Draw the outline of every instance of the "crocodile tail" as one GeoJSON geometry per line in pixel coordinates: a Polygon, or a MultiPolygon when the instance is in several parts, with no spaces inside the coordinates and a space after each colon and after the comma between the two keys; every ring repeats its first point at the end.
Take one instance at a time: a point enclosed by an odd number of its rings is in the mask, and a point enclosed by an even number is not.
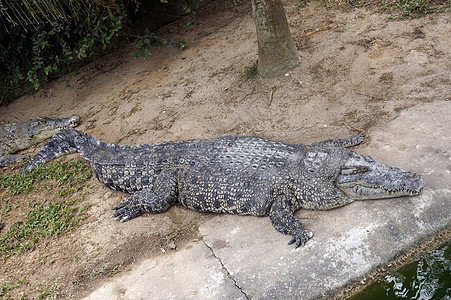
{"type": "Polygon", "coordinates": [[[43,147],[38,153],[25,167],[20,170],[20,174],[31,170],[57,157],[61,156],[65,154],[73,153],[78,151],[78,147],[87,136],[87,134],[78,131],[70,127],[68,127],[63,129],[57,134],[52,137],[43,147]]]}

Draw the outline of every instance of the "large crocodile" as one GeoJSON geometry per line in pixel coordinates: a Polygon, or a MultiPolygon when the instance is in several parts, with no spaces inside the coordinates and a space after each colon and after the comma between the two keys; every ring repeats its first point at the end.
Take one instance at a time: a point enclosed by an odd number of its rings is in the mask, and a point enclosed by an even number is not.
{"type": "Polygon", "coordinates": [[[68,127],[53,137],[21,172],[27,171],[62,154],[77,151],[89,162],[98,180],[110,188],[130,193],[115,209],[113,217],[121,221],[127,221],[146,212],[158,213],[168,210],[172,205],[179,203],[193,210],[223,213],[246,214],[260,216],[269,215],[271,222],[279,232],[293,236],[289,244],[302,245],[313,236],[293,214],[299,208],[328,210],[357,200],[387,198],[418,195],[424,186],[424,179],[419,175],[404,171],[375,161],[370,157],[360,155],[346,148],[360,143],[364,136],[318,142],[311,145],[289,144],[257,137],[233,136],[134,146],[108,145],[83,132],[68,127]]]}
{"type": "Polygon", "coordinates": [[[77,115],[73,115],[67,118],[59,118],[37,117],[21,123],[13,123],[0,126],[0,167],[3,167],[24,159],[28,157],[27,155],[12,155],[21,150],[26,149],[54,135],[65,126],[77,126],[81,117],[77,115]]]}

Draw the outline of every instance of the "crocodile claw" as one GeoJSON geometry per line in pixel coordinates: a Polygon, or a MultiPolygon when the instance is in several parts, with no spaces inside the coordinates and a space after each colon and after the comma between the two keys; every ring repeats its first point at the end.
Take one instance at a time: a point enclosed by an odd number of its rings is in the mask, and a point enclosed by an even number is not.
{"type": "Polygon", "coordinates": [[[113,219],[121,222],[125,222],[131,219],[128,216],[124,217],[112,215],[111,214],[110,218],[114,218],[113,219]]]}
{"type": "Polygon", "coordinates": [[[304,246],[307,241],[313,237],[313,233],[312,231],[304,230],[299,234],[293,235],[291,239],[288,243],[288,245],[295,243],[295,248],[297,248],[300,246],[304,246]]]}
{"type": "MultiPolygon", "coordinates": [[[[127,216],[125,217],[120,218],[120,222],[126,222],[131,219],[130,218],[130,217],[127,216]]],[[[118,217],[117,219],[119,219],[118,217]]]]}

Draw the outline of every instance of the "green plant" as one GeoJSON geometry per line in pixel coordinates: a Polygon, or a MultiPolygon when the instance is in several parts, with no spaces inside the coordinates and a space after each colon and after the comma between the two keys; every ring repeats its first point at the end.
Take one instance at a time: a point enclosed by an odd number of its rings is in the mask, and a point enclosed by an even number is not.
{"type": "MultiPolygon", "coordinates": [[[[313,0],[315,5],[318,5],[324,7],[329,7],[330,3],[330,0],[313,0]]],[[[310,2],[312,0],[299,0],[297,6],[297,8],[303,8],[307,6],[310,2]]]]}
{"type": "Polygon", "coordinates": [[[97,276],[101,274],[103,274],[107,272],[105,267],[103,264],[100,268],[99,266],[99,269],[94,271],[91,273],[91,277],[93,277],[97,276]]]}
{"type": "Polygon", "coordinates": [[[303,8],[307,6],[309,4],[310,0],[299,0],[297,6],[299,8],[303,8]]]}
{"type": "MultiPolygon", "coordinates": [[[[44,289],[41,289],[41,294],[39,295],[39,299],[57,299],[59,295],[60,285],[56,283],[52,287],[44,289]]],[[[40,289],[39,286],[38,289],[40,289]]]]}
{"type": "MultiPolygon", "coordinates": [[[[395,19],[402,20],[416,18],[422,15],[435,12],[439,12],[440,9],[433,8],[432,0],[401,0],[399,1],[383,1],[380,3],[381,7],[390,11],[394,14],[390,16],[391,19],[395,19]]],[[[448,4],[451,5],[451,0],[448,4]]]]}
{"type": "Polygon", "coordinates": [[[348,0],[348,5],[351,7],[355,8],[362,7],[364,3],[364,0],[360,1],[362,0],[348,0]]]}
{"type": "Polygon", "coordinates": [[[119,266],[113,266],[110,271],[109,270],[108,276],[110,276],[110,277],[118,273],[119,269],[119,266]]]}
{"type": "Polygon", "coordinates": [[[150,48],[160,46],[162,46],[162,43],[158,38],[154,32],[150,32],[149,28],[146,28],[145,31],[144,35],[140,36],[136,36],[136,39],[134,44],[136,49],[135,50],[135,58],[139,58],[140,57],[144,59],[151,54],[149,47],[150,48]]]}
{"type": "Polygon", "coordinates": [[[6,296],[9,291],[19,286],[17,284],[15,285],[11,284],[8,282],[3,282],[0,286],[0,297],[2,297],[6,296]]]}
{"type": "Polygon", "coordinates": [[[151,54],[150,49],[154,47],[163,46],[166,48],[171,47],[175,47],[183,50],[185,44],[185,40],[175,40],[167,39],[164,43],[154,32],[150,32],[149,28],[146,28],[144,34],[140,36],[132,36],[136,38],[134,43],[135,47],[135,58],[142,58],[144,59],[151,54]]]}
{"type": "Polygon", "coordinates": [[[166,39],[168,40],[164,43],[164,47],[166,48],[170,47],[174,48],[183,49],[185,46],[186,41],[184,40],[178,40],[166,39]]]}
{"type": "Polygon", "coordinates": [[[7,206],[6,207],[2,209],[0,209],[0,215],[7,215],[11,210],[11,206],[13,206],[9,203],[5,205],[7,206]]]}
{"type": "Polygon", "coordinates": [[[167,242],[168,242],[173,239],[177,237],[181,229],[177,227],[173,231],[166,235],[166,237],[165,237],[167,242]]]}
{"type": "Polygon", "coordinates": [[[255,64],[247,66],[246,65],[244,69],[244,73],[243,77],[245,78],[245,80],[253,79],[257,74],[257,63],[255,63],[255,64]]]}

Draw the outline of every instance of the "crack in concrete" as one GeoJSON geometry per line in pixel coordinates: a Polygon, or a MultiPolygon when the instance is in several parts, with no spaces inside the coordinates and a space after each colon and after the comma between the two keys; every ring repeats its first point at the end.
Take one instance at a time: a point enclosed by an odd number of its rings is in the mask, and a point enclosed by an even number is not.
{"type": "Polygon", "coordinates": [[[221,259],[215,254],[213,249],[204,241],[202,241],[206,247],[210,250],[214,258],[217,259],[225,273],[226,273],[227,277],[231,279],[237,289],[242,293],[245,298],[246,299],[250,300],[251,298],[245,292],[242,287],[238,284],[236,280],[230,273],[223,263],[221,259]]]}

